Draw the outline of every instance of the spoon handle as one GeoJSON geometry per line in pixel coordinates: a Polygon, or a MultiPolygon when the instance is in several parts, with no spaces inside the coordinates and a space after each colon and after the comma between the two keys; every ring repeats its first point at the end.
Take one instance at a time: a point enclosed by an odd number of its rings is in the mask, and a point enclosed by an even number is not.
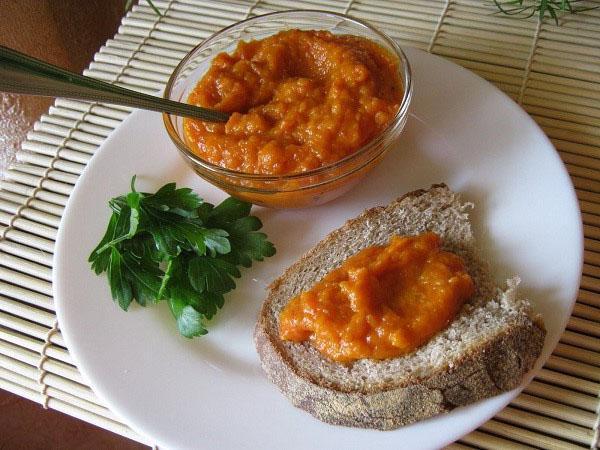
{"type": "Polygon", "coordinates": [[[61,97],[115,104],[167,113],[209,121],[224,122],[228,120],[230,114],[174,101],[134,91],[71,72],[0,45],[0,91],[21,94],[44,96],[61,97]]]}

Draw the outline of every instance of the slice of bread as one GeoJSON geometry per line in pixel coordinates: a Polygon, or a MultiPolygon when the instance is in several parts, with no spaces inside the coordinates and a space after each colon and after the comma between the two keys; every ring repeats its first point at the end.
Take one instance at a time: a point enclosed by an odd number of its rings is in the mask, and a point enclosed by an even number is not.
{"type": "Polygon", "coordinates": [[[458,195],[442,184],[407,194],[386,206],[368,210],[327,236],[273,282],[260,312],[254,336],[262,366],[270,380],[298,407],[331,424],[386,430],[396,428],[517,387],[525,374],[532,368],[542,349],[545,331],[541,318],[533,313],[528,302],[518,299],[516,294],[517,278],[509,280],[506,291],[496,286],[485,263],[478,258],[467,211],[473,205],[461,203],[458,195]],[[278,325],[280,312],[292,298],[313,285],[349,257],[368,246],[386,244],[392,235],[413,235],[432,230],[442,237],[444,248],[462,256],[476,286],[476,294],[465,305],[450,325],[413,353],[400,357],[384,360],[361,359],[351,364],[340,364],[325,358],[307,342],[297,343],[280,340],[278,325]]]}

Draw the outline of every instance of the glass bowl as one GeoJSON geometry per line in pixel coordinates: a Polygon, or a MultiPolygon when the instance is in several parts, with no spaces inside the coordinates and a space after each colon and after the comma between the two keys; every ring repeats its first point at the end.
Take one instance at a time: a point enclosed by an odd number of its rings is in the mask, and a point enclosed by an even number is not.
{"type": "Polygon", "coordinates": [[[404,127],[412,94],[412,87],[410,66],[403,52],[393,40],[366,22],[344,15],[330,12],[310,10],[293,10],[254,17],[237,23],[218,32],[193,49],[178,65],[167,83],[164,98],[186,103],[191,92],[208,68],[213,58],[221,52],[232,52],[240,40],[259,40],[287,29],[326,30],[334,34],[354,35],[370,39],[397,56],[399,76],[403,84],[403,97],[396,115],[387,127],[368,143],[350,155],[332,164],[304,172],[285,175],[265,175],[240,172],[220,167],[202,159],[192,151],[186,142],[183,130],[183,117],[163,113],[163,118],[168,134],[186,162],[199,176],[233,196],[255,204],[277,208],[295,208],[323,204],[345,193],[360,181],[382,158],[398,138],[404,127]]]}

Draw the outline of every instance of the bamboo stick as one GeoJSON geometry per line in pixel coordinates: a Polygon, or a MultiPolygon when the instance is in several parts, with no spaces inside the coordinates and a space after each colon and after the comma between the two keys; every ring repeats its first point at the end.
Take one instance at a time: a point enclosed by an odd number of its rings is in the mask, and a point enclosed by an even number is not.
{"type": "Polygon", "coordinates": [[[0,250],[9,254],[44,265],[48,267],[52,266],[53,259],[52,254],[17,243],[7,240],[0,240],[0,250]]]}
{"type": "MultiPolygon", "coordinates": [[[[497,41],[490,39],[490,43],[485,40],[480,39],[468,40],[463,37],[462,39],[458,39],[453,35],[448,35],[445,33],[440,35],[436,42],[436,46],[445,46],[452,49],[478,52],[482,52],[488,55],[492,55],[507,58],[514,58],[526,60],[528,56],[528,49],[525,45],[522,49],[517,46],[517,49],[503,47],[494,45],[497,41]]],[[[488,37],[491,38],[493,34],[488,37]]]]}
{"type": "Polygon", "coordinates": [[[472,450],[475,448],[470,446],[469,446],[461,444],[462,443],[453,443],[449,445],[445,447],[444,446],[444,450],[472,450]]]}
{"type": "Polygon", "coordinates": [[[555,117],[564,120],[570,120],[578,123],[591,124],[600,117],[600,109],[594,106],[586,105],[593,102],[588,99],[581,97],[577,97],[546,91],[533,90],[528,87],[524,95],[523,104],[526,105],[528,112],[542,116],[546,116],[555,117]]]}
{"type": "Polygon", "coordinates": [[[43,280],[50,281],[52,280],[52,272],[50,268],[24,259],[0,252],[0,265],[10,269],[18,270],[20,272],[43,280]]]}
{"type": "Polygon", "coordinates": [[[593,430],[572,424],[566,423],[560,420],[553,419],[523,411],[509,406],[497,414],[496,418],[521,427],[525,427],[559,437],[564,438],[587,445],[590,445],[593,435],[593,430]]]}
{"type": "Polygon", "coordinates": [[[565,164],[570,174],[577,177],[583,178],[587,178],[594,181],[600,181],[600,171],[585,167],[582,167],[569,164],[565,164]]]}
{"type": "Polygon", "coordinates": [[[77,121],[80,121],[78,125],[83,131],[95,130],[95,134],[102,135],[104,132],[109,133],[121,123],[121,120],[105,117],[88,112],[84,112],[55,106],[50,106],[48,114],[42,116],[41,120],[58,120],[63,119],[72,121],[73,125],[69,125],[69,129],[73,127],[77,121]]]}
{"type": "Polygon", "coordinates": [[[596,99],[598,95],[596,84],[593,82],[575,78],[564,77],[550,73],[538,72],[535,71],[530,73],[530,76],[528,86],[538,89],[543,89],[546,87],[550,87],[557,90],[558,92],[562,92],[576,96],[580,95],[584,97],[589,95],[596,99]]]}
{"type": "Polygon", "coordinates": [[[579,290],[579,295],[578,300],[588,305],[592,305],[595,306],[600,307],[600,294],[599,294],[595,292],[587,291],[583,289],[579,290]]]}
{"type": "Polygon", "coordinates": [[[155,57],[159,57],[165,61],[174,60],[176,64],[186,56],[188,47],[186,47],[171,44],[166,46],[162,42],[151,39],[146,39],[142,44],[142,40],[137,40],[137,42],[132,42],[117,36],[115,38],[107,41],[105,45],[106,49],[112,52],[118,50],[128,51],[132,53],[137,51],[136,56],[145,61],[147,57],[150,60],[155,57]]]}
{"type": "MultiPolygon", "coordinates": [[[[28,162],[27,154],[35,155],[38,154],[48,156],[46,167],[48,167],[56,155],[58,148],[54,146],[32,141],[26,141],[22,143],[22,150],[17,155],[17,160],[28,162]]],[[[76,164],[81,167],[88,163],[92,156],[89,154],[66,148],[60,148],[60,160],[54,163],[55,167],[60,168],[59,165],[63,160],[67,163],[76,164]]],[[[80,174],[84,169],[80,169],[75,173],[80,174]]]]}
{"type": "MultiPolygon", "coordinates": [[[[46,386],[46,394],[51,398],[61,400],[84,410],[98,415],[114,421],[120,421],[117,417],[105,407],[96,403],[84,399],[77,395],[72,394],[63,390],[47,384],[43,379],[46,386]]],[[[36,380],[20,374],[16,371],[10,370],[0,367],[0,378],[22,386],[33,391],[40,390],[41,387],[36,380]]]]}
{"type": "Polygon", "coordinates": [[[567,326],[568,329],[576,331],[590,335],[598,337],[600,336],[600,324],[593,321],[588,320],[573,316],[569,320],[567,326]]]}
{"type": "Polygon", "coordinates": [[[534,380],[525,387],[524,392],[539,397],[551,400],[581,409],[593,412],[595,412],[598,407],[599,399],[595,396],[589,395],[562,388],[534,380]]]}
{"type": "MultiPolygon", "coordinates": [[[[9,283],[19,286],[27,286],[27,289],[34,291],[50,296],[52,295],[52,289],[51,284],[47,281],[5,268],[6,267],[0,267],[0,279],[9,283]]],[[[4,286],[7,283],[3,283],[4,286]]]]}
{"type": "MultiPolygon", "coordinates": [[[[583,275],[581,279],[581,288],[597,292],[600,292],[600,279],[584,275],[583,275]]],[[[584,232],[587,237],[591,237],[595,239],[600,239],[600,229],[597,227],[593,227],[588,225],[584,225],[584,232]]]]}
{"type": "Polygon", "coordinates": [[[85,70],[82,75],[91,77],[112,83],[116,86],[124,87],[130,89],[150,95],[154,95],[162,86],[162,84],[154,83],[129,76],[119,76],[115,74],[111,74],[104,72],[85,70]]]}
{"type": "MultiPolygon", "coordinates": [[[[34,188],[30,186],[26,186],[19,183],[2,180],[0,182],[0,189],[10,192],[26,196],[27,197],[32,197],[34,193],[34,188]]],[[[63,206],[65,207],[68,197],[57,193],[41,190],[36,193],[36,198],[63,206]]]]}
{"type": "Polygon", "coordinates": [[[128,45],[119,41],[113,41],[109,40],[100,49],[98,53],[94,56],[94,60],[101,62],[110,62],[122,65],[128,61],[134,64],[140,64],[140,68],[144,68],[146,64],[152,65],[158,60],[157,70],[166,73],[167,70],[173,71],[173,69],[186,54],[182,52],[179,57],[175,56],[172,52],[166,52],[151,46],[145,46],[141,47],[134,45],[128,45]]]}
{"type": "Polygon", "coordinates": [[[585,349],[592,350],[596,352],[600,352],[600,340],[599,338],[571,331],[572,330],[566,330],[561,336],[561,342],[577,346],[585,349]]]}
{"type": "Polygon", "coordinates": [[[560,62],[550,58],[536,57],[532,66],[534,72],[547,73],[554,75],[573,78],[592,83],[597,83],[600,79],[600,74],[587,71],[587,66],[581,63],[570,65],[570,67],[563,67],[556,65],[554,65],[560,62]]]}
{"type": "Polygon", "coordinates": [[[481,52],[469,50],[458,49],[451,47],[443,47],[440,46],[436,47],[436,54],[462,59],[473,59],[490,64],[518,69],[524,69],[525,61],[517,58],[510,58],[491,55],[481,52]]]}
{"type": "MultiPolygon", "coordinates": [[[[39,354],[41,354],[44,345],[44,341],[33,338],[11,330],[0,329],[0,339],[26,349],[31,350],[39,354]]],[[[52,344],[46,348],[45,353],[47,356],[56,360],[67,364],[74,365],[72,359],[66,349],[52,344]]]]}
{"type": "MultiPolygon", "coordinates": [[[[64,208],[58,205],[49,203],[42,200],[37,199],[33,199],[28,203],[31,207],[40,211],[46,212],[55,216],[61,216],[64,211],[64,208]]],[[[0,201],[6,201],[11,202],[18,205],[21,205],[27,202],[28,197],[22,195],[0,190],[0,201]]]]}
{"type": "MultiPolygon", "coordinates": [[[[64,172],[79,175],[83,172],[85,165],[67,160],[62,158],[54,159],[52,157],[32,152],[22,150],[18,154],[17,161],[24,164],[31,164],[46,168],[51,165],[55,168],[64,172]]],[[[62,208],[58,213],[54,213],[57,215],[62,215],[62,208]]],[[[37,202],[40,200],[36,199],[31,202],[37,202]]]]}
{"type": "MultiPolygon", "coordinates": [[[[600,159],[595,158],[583,155],[564,152],[561,152],[561,156],[564,162],[573,165],[595,169],[600,171],[600,159]]],[[[600,194],[596,200],[598,201],[590,200],[600,204],[600,194]]],[[[581,200],[586,200],[585,198],[581,200]]]]}
{"type": "Polygon", "coordinates": [[[90,144],[94,146],[98,146],[103,143],[104,140],[111,130],[109,130],[95,126],[92,127],[88,126],[86,127],[88,131],[84,131],[78,127],[84,126],[85,121],[79,124],[75,121],[71,126],[65,126],[51,122],[48,118],[44,119],[43,115],[41,120],[34,124],[34,131],[44,134],[49,134],[66,137],[69,136],[73,139],[82,142],[90,144]],[[102,134],[91,133],[92,130],[102,134]]]}
{"type": "MultiPolygon", "coordinates": [[[[14,344],[0,340],[0,354],[33,366],[37,365],[40,359],[40,354],[14,344]]],[[[72,366],[63,362],[57,361],[53,359],[46,359],[43,363],[43,369],[47,371],[80,384],[85,384],[79,372],[72,366]]]]}
{"type": "Polygon", "coordinates": [[[600,368],[591,365],[552,355],[551,356],[546,363],[545,367],[568,374],[594,381],[600,381],[600,368]]]}
{"type": "MultiPolygon", "coordinates": [[[[584,263],[583,268],[583,274],[597,279],[600,278],[600,267],[595,266],[590,264],[584,263]]],[[[596,227],[600,226],[599,219],[596,214],[590,214],[583,211],[582,218],[584,223],[587,224],[592,225],[596,227]]]]}
{"type": "MultiPolygon", "coordinates": [[[[55,320],[55,315],[43,309],[33,307],[3,296],[0,296],[0,310],[11,314],[45,326],[43,329],[46,330],[52,327],[55,320]]],[[[33,296],[29,300],[30,302],[34,301],[33,296]]],[[[0,287],[0,292],[4,292],[0,287]]],[[[42,303],[38,301],[37,303],[42,303]]]]}
{"type": "Polygon", "coordinates": [[[170,76],[178,62],[178,61],[174,59],[168,60],[161,58],[159,63],[156,59],[156,56],[153,61],[147,61],[142,58],[144,57],[134,57],[124,54],[118,55],[113,52],[101,50],[94,58],[95,63],[112,65],[119,67],[127,63],[133,69],[138,69],[147,72],[152,72],[163,75],[170,76]],[[167,62],[170,64],[165,64],[167,62]]]}
{"type": "Polygon", "coordinates": [[[361,13],[368,11],[379,14],[388,12],[392,15],[402,14],[404,12],[409,12],[422,13],[432,17],[439,17],[444,2],[409,2],[403,3],[401,7],[394,8],[394,5],[384,0],[376,0],[374,1],[370,0],[367,2],[353,2],[351,11],[361,13]]]}
{"type": "Polygon", "coordinates": [[[535,53],[534,61],[539,64],[546,64],[547,66],[559,64],[563,60],[567,60],[569,65],[574,68],[580,73],[586,72],[584,79],[596,80],[600,71],[594,61],[590,61],[590,58],[582,57],[577,55],[548,50],[541,50],[535,53]]]}
{"type": "MultiPolygon", "coordinates": [[[[152,444],[148,439],[138,435],[121,423],[106,419],[89,412],[78,407],[54,398],[50,398],[48,402],[48,407],[88,422],[128,438],[150,445],[152,444]]],[[[37,392],[6,380],[0,378],[0,388],[29,399],[38,403],[42,402],[42,396],[37,392]]]]}
{"type": "MultiPolygon", "coordinates": [[[[12,170],[6,170],[6,178],[12,181],[26,186],[37,187],[40,182],[40,177],[12,170]]],[[[41,186],[46,190],[67,196],[72,192],[73,186],[68,184],[55,181],[48,179],[41,179],[41,186]]]]}
{"type": "Polygon", "coordinates": [[[574,446],[572,443],[529,430],[522,426],[518,425],[510,425],[494,419],[487,422],[478,429],[512,439],[537,447],[555,450],[573,450],[574,446]]]}
{"type": "Polygon", "coordinates": [[[540,100],[528,97],[524,104],[526,110],[531,116],[563,120],[578,125],[583,125],[594,126],[600,119],[600,109],[588,108],[577,105],[569,105],[568,103],[550,102],[544,99],[540,100]],[[554,109],[542,106],[537,106],[540,104],[550,104],[554,109]]]}
{"type": "Polygon", "coordinates": [[[5,237],[7,240],[23,244],[31,247],[38,250],[49,253],[53,253],[54,249],[54,241],[37,236],[14,229],[11,229],[6,232],[5,237]]]}
{"type": "Polygon", "coordinates": [[[579,177],[571,175],[571,178],[575,187],[581,190],[591,191],[593,193],[600,193],[600,182],[579,177]]]}
{"type": "Polygon", "coordinates": [[[33,131],[28,132],[27,136],[28,140],[49,144],[59,147],[63,147],[79,151],[90,154],[94,154],[97,149],[97,145],[79,141],[73,138],[67,138],[60,136],[56,136],[52,134],[33,130],[33,131]]]}
{"type": "Polygon", "coordinates": [[[9,213],[11,217],[19,211],[20,217],[31,220],[31,221],[52,227],[57,229],[60,222],[60,218],[54,215],[28,207],[19,209],[21,205],[18,205],[10,202],[0,201],[0,210],[9,213]]]}
{"type": "MultiPolygon", "coordinates": [[[[14,330],[20,333],[32,336],[38,339],[45,340],[49,329],[47,327],[34,323],[11,314],[6,313],[1,311],[2,306],[0,304],[0,325],[6,328],[14,330]]],[[[64,347],[65,345],[61,335],[59,333],[55,333],[50,336],[50,342],[51,342],[64,347]]],[[[2,301],[1,297],[0,301],[2,301]]]]}
{"type": "Polygon", "coordinates": [[[536,414],[547,416],[567,422],[582,426],[588,428],[593,428],[597,415],[593,412],[586,411],[573,407],[527,394],[521,394],[510,403],[512,405],[536,414]]]}
{"type": "Polygon", "coordinates": [[[57,98],[55,102],[56,107],[74,110],[84,113],[90,112],[102,117],[120,121],[124,120],[128,116],[128,112],[113,106],[108,107],[101,104],[94,104],[87,102],[62,98],[57,98]]]}
{"type": "MultiPolygon", "coordinates": [[[[600,214],[598,211],[599,205],[595,203],[579,202],[579,205],[581,208],[582,215],[581,216],[583,223],[597,227],[600,227],[600,214]]],[[[598,277],[598,269],[596,266],[598,260],[594,263],[593,261],[589,261],[585,258],[585,264],[583,268],[585,274],[593,276],[598,277]]]]}
{"type": "MultiPolygon", "coordinates": [[[[243,1],[228,1],[221,4],[215,4],[215,2],[210,0],[195,0],[191,1],[181,0],[176,3],[171,4],[171,10],[174,11],[180,10],[197,15],[204,16],[208,14],[212,17],[225,17],[235,21],[243,19],[246,15],[251,5],[250,3],[243,1]]],[[[139,7],[143,7],[146,5],[141,5],[139,7]]]]}
{"type": "MultiPolygon", "coordinates": [[[[99,404],[91,389],[87,387],[48,372],[44,377],[43,382],[48,385],[51,385],[66,392],[73,394],[77,393],[77,396],[97,404],[99,404]],[[95,403],[92,399],[96,399],[95,403]]],[[[13,372],[21,376],[29,379],[35,381],[36,385],[33,390],[41,390],[41,386],[37,381],[39,377],[39,370],[33,366],[0,354],[0,367],[7,371],[13,372]]]]}
{"type": "Polygon", "coordinates": [[[572,374],[567,374],[547,369],[549,368],[542,368],[536,376],[536,379],[581,392],[587,393],[593,395],[597,395],[600,390],[600,383],[580,378],[572,374]]]}
{"type": "MultiPolygon", "coordinates": [[[[443,28],[446,35],[450,35],[448,40],[451,46],[454,41],[466,40],[466,38],[473,38],[472,43],[482,39],[487,45],[504,49],[516,47],[520,52],[528,54],[531,43],[531,35],[534,30],[529,30],[528,34],[506,34],[501,41],[493,38],[496,33],[485,30],[455,26],[449,23],[444,23],[443,28]],[[510,46],[505,45],[510,43],[510,46]]],[[[456,18],[456,12],[452,15],[456,18]]],[[[527,58],[527,54],[523,57],[527,58]]]]}
{"type": "Polygon", "coordinates": [[[64,172],[58,169],[54,168],[50,170],[47,170],[48,168],[39,167],[34,165],[22,164],[18,164],[10,167],[9,170],[17,172],[22,172],[27,174],[36,176],[41,177],[46,176],[48,179],[61,182],[67,184],[74,185],[77,181],[79,177],[76,175],[64,172]]]}
{"type": "Polygon", "coordinates": [[[150,88],[157,86],[157,90],[164,86],[168,80],[169,75],[155,72],[150,70],[129,68],[127,69],[123,69],[116,65],[103,63],[92,63],[89,70],[99,73],[116,74],[122,73],[129,76],[135,77],[140,80],[140,83],[150,88]]]}
{"type": "Polygon", "coordinates": [[[596,126],[584,124],[574,123],[564,120],[556,119],[534,115],[532,116],[541,126],[560,129],[566,131],[574,132],[592,137],[600,136],[600,130],[596,126]]]}
{"type": "Polygon", "coordinates": [[[445,25],[453,25],[458,27],[478,29],[485,32],[506,34],[511,35],[532,36],[534,32],[535,26],[534,22],[517,24],[513,21],[500,21],[493,17],[477,14],[471,14],[451,9],[448,14],[444,22],[445,25]],[[522,27],[517,25],[523,25],[522,27]]]}
{"type": "Polygon", "coordinates": [[[535,448],[530,446],[508,440],[491,434],[489,434],[479,431],[474,431],[461,438],[461,441],[481,449],[525,450],[535,448]]]}
{"type": "Polygon", "coordinates": [[[577,196],[580,201],[587,201],[595,203],[600,204],[600,194],[588,191],[578,190],[576,190],[576,192],[577,196]]]}

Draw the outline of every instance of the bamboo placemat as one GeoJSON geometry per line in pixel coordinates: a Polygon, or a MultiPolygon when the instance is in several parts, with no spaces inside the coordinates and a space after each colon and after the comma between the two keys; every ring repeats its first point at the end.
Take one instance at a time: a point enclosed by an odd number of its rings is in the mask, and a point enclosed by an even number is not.
{"type": "MultiPolygon", "coordinates": [[[[258,0],[254,1],[154,0],[164,16],[159,17],[143,2],[124,17],[117,35],[102,47],[84,74],[151,94],[162,88],[175,65],[195,45],[218,29],[250,16],[288,8],[326,9],[350,14],[373,22],[405,46],[417,47],[445,57],[483,76],[521,104],[552,139],[571,175],[580,202],[585,230],[585,261],[578,301],[560,343],[539,375],[512,404],[479,429],[463,438],[451,448],[596,448],[598,443],[600,370],[600,10],[561,17],[559,27],[550,20],[518,20],[496,14],[493,6],[484,0],[407,0],[393,3],[383,0],[258,0]]],[[[54,240],[65,203],[84,167],[104,139],[131,112],[127,108],[59,99],[34,126],[18,155],[18,163],[7,171],[5,180],[0,182],[0,381],[1,388],[152,446],[148,438],[135,434],[99,401],[80,375],[65,346],[54,313],[51,281],[54,240]]]]}

